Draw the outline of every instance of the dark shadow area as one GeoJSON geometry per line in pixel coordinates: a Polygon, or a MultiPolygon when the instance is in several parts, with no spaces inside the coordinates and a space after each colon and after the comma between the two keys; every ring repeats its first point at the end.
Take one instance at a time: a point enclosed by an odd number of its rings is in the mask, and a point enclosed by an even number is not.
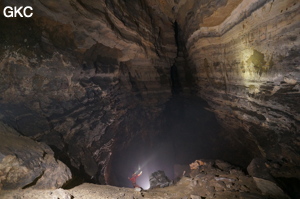
{"type": "MultiPolygon", "coordinates": [[[[171,83],[172,94],[175,95],[177,95],[182,91],[181,86],[180,79],[178,71],[177,63],[175,62],[171,67],[170,71],[171,83]]],[[[176,58],[178,58],[180,49],[180,44],[179,29],[177,21],[175,21],[173,25],[175,41],[177,48],[177,53],[176,58]]]]}
{"type": "Polygon", "coordinates": [[[68,181],[64,184],[62,188],[65,189],[71,189],[83,183],[96,183],[96,181],[89,176],[84,169],[85,168],[81,165],[79,168],[75,168],[71,163],[70,157],[68,155],[66,151],[66,148],[61,151],[56,147],[52,145],[50,145],[51,148],[54,152],[54,157],[59,160],[66,164],[71,171],[72,175],[72,179],[68,181]]]}
{"type": "Polygon", "coordinates": [[[217,138],[221,129],[220,125],[218,124],[214,114],[204,108],[208,106],[204,100],[196,96],[185,96],[177,95],[172,98],[167,104],[164,114],[165,119],[166,117],[166,122],[163,127],[164,136],[169,140],[172,140],[173,146],[176,156],[176,164],[188,164],[192,162],[198,158],[216,158],[218,154],[216,149],[213,149],[216,145],[217,138]]]}
{"type": "MultiPolygon", "coordinates": [[[[175,21],[173,25],[174,33],[175,40],[177,48],[179,45],[179,30],[177,21],[175,21]]],[[[177,51],[177,57],[178,55],[178,49],[177,51]]]]}
{"type": "Polygon", "coordinates": [[[181,90],[181,85],[180,83],[177,67],[175,63],[171,68],[170,73],[171,79],[172,89],[172,93],[173,95],[177,95],[179,94],[181,90]]]}
{"type": "Polygon", "coordinates": [[[299,188],[300,184],[300,180],[296,178],[284,178],[280,177],[282,178],[276,178],[276,180],[277,182],[284,191],[286,193],[292,198],[290,199],[299,199],[300,197],[300,190],[299,188]]]}

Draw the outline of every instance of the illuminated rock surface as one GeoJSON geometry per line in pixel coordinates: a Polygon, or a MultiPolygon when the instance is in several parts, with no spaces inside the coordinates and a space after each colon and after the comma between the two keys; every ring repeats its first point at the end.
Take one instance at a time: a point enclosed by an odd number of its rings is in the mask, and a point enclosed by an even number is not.
{"type": "MultiPolygon", "coordinates": [[[[296,99],[300,98],[299,87],[299,45],[299,1],[242,1],[223,22],[211,27],[205,21],[209,19],[213,20],[214,15],[218,15],[218,10],[204,21],[205,26],[200,23],[198,27],[191,32],[185,32],[186,44],[190,63],[194,65],[199,93],[204,99],[208,101],[220,122],[232,134],[229,139],[241,141],[248,145],[254,155],[277,159],[284,158],[299,165],[299,119],[300,107],[296,99]]],[[[198,20],[199,14],[191,17],[186,27],[198,20]]],[[[226,6],[219,10],[226,13],[226,6]]]]}
{"type": "Polygon", "coordinates": [[[63,186],[72,176],[69,168],[60,161],[55,159],[53,151],[45,144],[39,143],[20,135],[14,130],[0,122],[0,138],[1,142],[0,149],[0,188],[5,189],[29,188],[28,187],[39,189],[54,189],[63,186]]]}
{"type": "Polygon", "coordinates": [[[86,181],[104,184],[122,185],[120,175],[126,181],[128,173],[119,173],[124,169],[129,172],[135,158],[130,152],[136,151],[135,155],[140,157],[144,149],[149,155],[157,148],[170,150],[162,155],[161,160],[171,156],[170,167],[174,164],[187,164],[197,158],[222,159],[246,168],[253,158],[259,157],[274,162],[270,171],[272,176],[287,183],[293,178],[299,183],[300,150],[299,134],[300,130],[300,65],[300,34],[300,4],[298,0],[185,0],[103,1],[95,2],[86,0],[72,1],[16,1],[3,0],[0,4],[0,8],[9,5],[29,5],[34,8],[33,18],[5,18],[1,13],[0,20],[0,120],[14,129],[22,135],[37,141],[46,143],[54,152],[56,157],[68,166],[74,174],[86,181]],[[123,161],[122,157],[132,157],[129,161],[123,161]],[[212,113],[216,116],[218,123],[213,124],[215,119],[212,113]],[[207,114],[204,109],[213,112],[207,114]],[[115,164],[122,161],[124,165],[115,164]],[[208,103],[201,101],[200,97],[208,103]]]}

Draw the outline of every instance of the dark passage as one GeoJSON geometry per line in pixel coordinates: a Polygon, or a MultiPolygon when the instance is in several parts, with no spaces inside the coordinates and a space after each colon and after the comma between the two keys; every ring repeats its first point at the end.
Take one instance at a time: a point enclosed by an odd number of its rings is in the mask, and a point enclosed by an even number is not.
{"type": "Polygon", "coordinates": [[[174,33],[176,45],[178,47],[177,50],[177,56],[178,58],[179,48],[179,44],[180,46],[179,42],[180,38],[179,37],[179,29],[177,21],[175,21],[173,25],[174,31],[174,33]]]}
{"type": "Polygon", "coordinates": [[[174,95],[179,94],[179,93],[181,90],[181,86],[180,84],[178,72],[176,64],[175,64],[171,67],[170,76],[171,74],[172,88],[172,94],[174,95]]]}
{"type": "MultiPolygon", "coordinates": [[[[180,80],[178,72],[177,63],[175,62],[171,67],[170,72],[171,82],[172,90],[172,94],[175,95],[179,94],[180,90],[181,92],[181,87],[180,80]]],[[[180,49],[179,38],[180,40],[179,35],[178,23],[175,21],[173,26],[174,30],[175,42],[176,42],[177,50],[177,54],[176,58],[178,58],[180,49]]]]}
{"type": "Polygon", "coordinates": [[[299,199],[300,197],[300,189],[299,191],[300,180],[296,178],[276,178],[277,182],[286,193],[293,199],[299,199]]]}
{"type": "MultiPolygon", "coordinates": [[[[183,87],[188,87],[192,85],[187,83],[191,81],[191,72],[184,61],[186,56],[183,42],[180,36],[180,30],[176,21],[173,26],[174,28],[174,35],[177,47],[177,56],[174,63],[170,69],[170,73],[172,96],[168,102],[164,106],[164,110],[154,123],[150,121],[143,122],[144,126],[143,129],[157,129],[150,135],[146,139],[140,135],[135,136],[128,146],[117,150],[112,156],[110,175],[111,184],[118,186],[132,187],[132,183],[127,179],[140,167],[143,172],[142,176],[137,179],[137,183],[145,189],[149,189],[149,178],[150,174],[158,170],[163,170],[170,179],[176,178],[174,168],[178,165],[183,165],[187,166],[197,159],[213,159],[218,158],[223,159],[222,154],[221,143],[223,140],[220,135],[221,128],[217,122],[214,114],[206,110],[207,105],[206,101],[194,95],[183,92],[183,87]]],[[[127,142],[126,137],[124,137],[123,143],[127,142]]],[[[139,118],[143,121],[143,116],[139,118]]]]}
{"type": "Polygon", "coordinates": [[[187,97],[176,95],[167,103],[164,111],[161,116],[162,122],[157,135],[150,140],[144,140],[140,137],[136,137],[131,143],[128,148],[119,151],[112,156],[112,167],[110,175],[112,180],[112,185],[130,187],[132,186],[128,179],[140,166],[143,171],[142,176],[138,178],[137,183],[145,189],[149,188],[149,175],[158,170],[164,170],[166,174],[170,179],[174,179],[174,167],[176,164],[187,165],[199,158],[216,158],[220,157],[218,149],[213,147],[218,140],[218,136],[220,131],[220,127],[215,118],[214,114],[204,109],[206,102],[198,97],[192,96],[187,97]]]}

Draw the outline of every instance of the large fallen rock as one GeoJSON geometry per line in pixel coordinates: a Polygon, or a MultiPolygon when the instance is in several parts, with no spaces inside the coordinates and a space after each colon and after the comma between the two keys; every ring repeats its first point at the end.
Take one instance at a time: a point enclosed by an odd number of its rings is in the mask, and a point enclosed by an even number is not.
{"type": "Polygon", "coordinates": [[[162,188],[170,185],[171,182],[170,181],[166,175],[165,175],[164,171],[157,171],[153,173],[152,173],[149,178],[150,184],[150,188],[160,187],[162,188]]]}
{"type": "Polygon", "coordinates": [[[252,176],[254,181],[263,194],[264,195],[274,198],[280,198],[285,199],[289,198],[284,192],[277,184],[275,179],[273,177],[269,172],[269,165],[268,165],[266,160],[262,158],[254,158],[248,166],[247,169],[248,173],[252,176]]]}
{"type": "Polygon", "coordinates": [[[54,152],[46,144],[37,142],[27,137],[22,136],[15,131],[15,130],[0,122],[0,172],[0,189],[9,189],[26,188],[28,187],[44,189],[49,188],[57,188],[62,187],[65,182],[71,179],[71,173],[68,167],[60,161],[54,158],[54,152]]]}
{"type": "Polygon", "coordinates": [[[260,178],[274,182],[275,182],[274,178],[270,175],[269,171],[266,165],[266,161],[262,158],[254,158],[250,163],[247,168],[247,171],[249,174],[250,175],[257,178],[260,178]]]}
{"type": "Polygon", "coordinates": [[[271,198],[284,199],[289,199],[290,197],[286,195],[280,187],[274,182],[260,178],[253,177],[253,179],[259,189],[261,190],[262,194],[267,196],[271,198]]]}

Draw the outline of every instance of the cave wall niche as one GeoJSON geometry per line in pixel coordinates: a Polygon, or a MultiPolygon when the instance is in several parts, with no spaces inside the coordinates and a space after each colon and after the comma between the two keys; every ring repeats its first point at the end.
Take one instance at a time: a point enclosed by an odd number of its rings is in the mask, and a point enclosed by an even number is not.
{"type": "MultiPolygon", "coordinates": [[[[112,168],[118,164],[118,157],[135,150],[131,148],[137,141],[139,147],[146,147],[145,153],[149,155],[154,146],[166,145],[168,157],[175,163],[187,164],[193,158],[220,158],[245,167],[255,156],[279,162],[285,168],[273,175],[280,177],[290,177],[290,168],[295,168],[300,165],[299,146],[299,77],[299,17],[300,3],[296,0],[273,1],[261,0],[248,1],[244,0],[162,1],[105,1],[95,2],[83,0],[79,1],[1,1],[0,7],[25,4],[34,7],[34,14],[32,18],[5,18],[1,13],[0,46],[0,120],[17,130],[21,134],[49,145],[55,153],[56,157],[69,166],[74,173],[81,172],[86,180],[102,184],[113,182],[116,177],[112,168]],[[175,144],[183,137],[190,134],[189,145],[195,154],[188,158],[173,150],[175,144]]],[[[298,171],[293,177],[300,178],[298,171]]]]}

